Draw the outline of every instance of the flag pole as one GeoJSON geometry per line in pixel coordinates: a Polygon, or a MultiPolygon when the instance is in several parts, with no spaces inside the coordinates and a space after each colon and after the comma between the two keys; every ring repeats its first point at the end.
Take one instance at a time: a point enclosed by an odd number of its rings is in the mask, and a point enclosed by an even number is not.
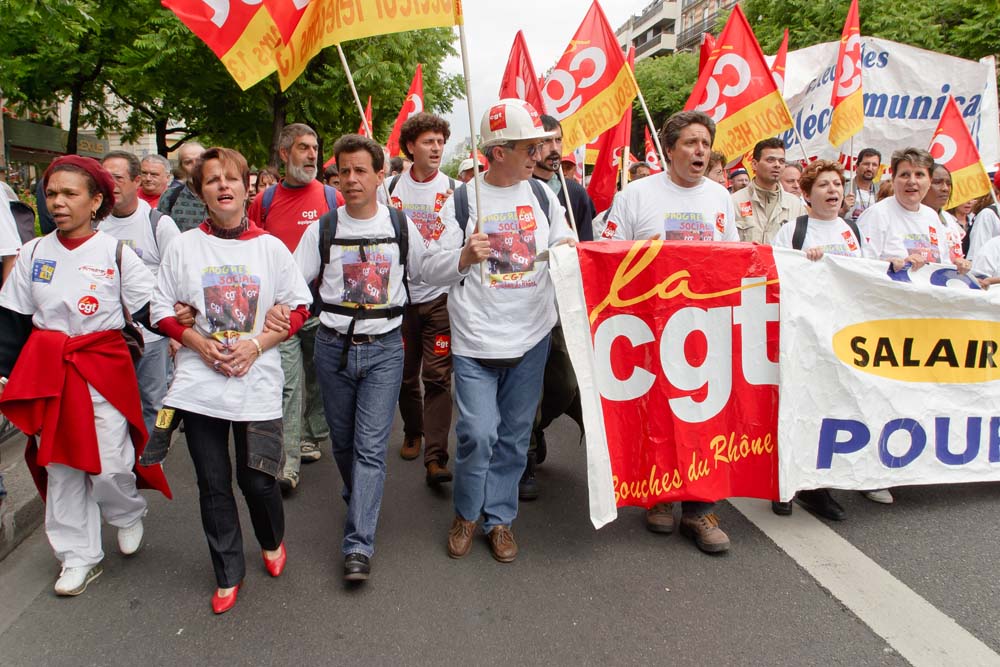
{"type": "MultiPolygon", "coordinates": [[[[374,134],[372,128],[370,127],[355,84],[352,73],[343,50],[340,43],[336,43],[336,47],[351,90],[362,120],[362,125],[366,130],[370,138],[374,139],[374,134]]],[[[391,200],[389,190],[384,178],[383,180],[382,187],[386,202],[386,205],[390,205],[391,200]]]]}
{"type": "Polygon", "coordinates": [[[640,87],[634,74],[630,68],[629,73],[636,88],[638,98],[642,107],[647,124],[650,129],[660,163],[665,171],[667,167],[667,163],[664,157],[664,153],[660,142],[659,135],[652,120],[651,115],[649,111],[640,87]]]}
{"type": "Polygon", "coordinates": [[[572,204],[567,184],[561,165],[561,157],[560,159],[560,163],[557,169],[559,179],[561,183],[562,189],[565,193],[566,205],[566,209],[571,230],[578,233],[577,226],[574,213],[572,208],[572,204]]]}
{"type": "MultiPolygon", "coordinates": [[[[476,204],[476,220],[475,229],[476,233],[482,233],[481,199],[479,175],[478,143],[472,99],[471,82],[467,42],[464,26],[464,20],[458,23],[463,72],[470,128],[470,138],[472,146],[474,191],[476,204]]],[[[481,271],[481,278],[484,285],[486,284],[486,266],[485,262],[480,263],[481,271]]]]}

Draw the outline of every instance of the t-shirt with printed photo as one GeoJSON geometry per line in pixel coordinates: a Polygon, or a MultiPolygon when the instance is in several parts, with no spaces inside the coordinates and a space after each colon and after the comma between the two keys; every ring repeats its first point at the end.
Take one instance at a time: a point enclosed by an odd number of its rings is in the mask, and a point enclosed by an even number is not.
{"type": "Polygon", "coordinates": [[[259,276],[248,274],[246,266],[234,265],[204,267],[202,274],[202,285],[208,325],[208,333],[227,346],[232,346],[240,339],[240,333],[253,333],[256,322],[261,281],[259,276]]]}
{"type": "Polygon", "coordinates": [[[360,246],[346,246],[341,259],[343,268],[343,293],[340,301],[345,305],[380,306],[388,306],[391,267],[396,258],[391,249],[381,246],[365,246],[363,257],[360,246]]]}

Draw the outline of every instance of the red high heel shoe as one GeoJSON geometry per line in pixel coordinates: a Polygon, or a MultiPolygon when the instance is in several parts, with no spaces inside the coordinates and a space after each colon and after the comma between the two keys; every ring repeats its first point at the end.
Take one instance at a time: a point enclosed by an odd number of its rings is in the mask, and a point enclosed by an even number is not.
{"type": "Polygon", "coordinates": [[[235,605],[240,586],[238,583],[229,595],[225,597],[220,596],[218,588],[213,595],[211,601],[212,609],[215,614],[222,614],[228,611],[235,605]]]}
{"type": "Polygon", "coordinates": [[[265,566],[270,576],[277,577],[281,575],[285,567],[287,559],[287,553],[283,542],[278,548],[279,554],[276,558],[270,560],[262,550],[262,555],[265,566]]]}

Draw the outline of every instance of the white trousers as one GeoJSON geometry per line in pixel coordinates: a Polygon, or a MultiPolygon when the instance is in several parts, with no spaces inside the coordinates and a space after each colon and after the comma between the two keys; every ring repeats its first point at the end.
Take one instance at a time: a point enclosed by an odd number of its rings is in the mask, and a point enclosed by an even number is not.
{"type": "Polygon", "coordinates": [[[132,470],[134,463],[134,449],[129,435],[127,419],[88,384],[94,407],[95,422],[102,473],[96,476],[64,465],[52,464],[46,467],[48,477],[45,525],[46,534],[58,560],[66,567],[87,567],[95,565],[103,559],[101,535],[101,517],[115,527],[129,527],[142,518],[146,511],[147,503],[137,490],[135,476],[132,470]]]}

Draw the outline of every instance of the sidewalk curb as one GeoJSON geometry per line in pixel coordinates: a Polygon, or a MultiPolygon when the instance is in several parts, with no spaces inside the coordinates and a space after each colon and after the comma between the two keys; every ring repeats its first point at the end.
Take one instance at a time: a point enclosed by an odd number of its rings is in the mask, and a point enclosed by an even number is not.
{"type": "Polygon", "coordinates": [[[24,436],[15,435],[0,445],[0,471],[3,475],[7,495],[0,507],[0,561],[7,556],[44,521],[44,505],[36,489],[32,478],[23,457],[24,445],[24,436]]]}

